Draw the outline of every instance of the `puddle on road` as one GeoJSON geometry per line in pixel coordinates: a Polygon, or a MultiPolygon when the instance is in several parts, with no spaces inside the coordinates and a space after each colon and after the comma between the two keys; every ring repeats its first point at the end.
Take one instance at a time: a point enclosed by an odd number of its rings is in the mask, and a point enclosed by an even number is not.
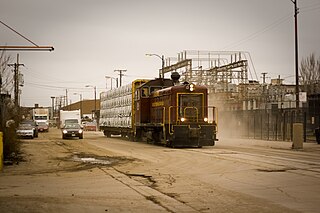
{"type": "Polygon", "coordinates": [[[78,162],[88,163],[92,164],[105,165],[110,165],[112,164],[111,160],[105,159],[98,159],[91,157],[85,157],[73,156],[73,161],[78,162]]]}
{"type": "Polygon", "coordinates": [[[102,156],[95,155],[91,154],[79,153],[74,153],[71,158],[72,161],[74,162],[78,162],[82,164],[94,166],[114,166],[114,165],[127,163],[132,161],[132,159],[130,159],[122,157],[118,157],[102,156]]]}

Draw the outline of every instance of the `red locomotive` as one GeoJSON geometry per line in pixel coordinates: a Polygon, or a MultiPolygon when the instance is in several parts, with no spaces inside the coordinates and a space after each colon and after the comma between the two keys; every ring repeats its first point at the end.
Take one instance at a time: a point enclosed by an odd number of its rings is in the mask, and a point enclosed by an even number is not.
{"type": "Polygon", "coordinates": [[[208,107],[208,92],[206,87],[187,83],[179,84],[177,74],[179,73],[174,73],[171,79],[137,80],[133,82],[127,93],[123,92],[124,96],[132,100],[122,101],[128,104],[126,109],[116,104],[110,107],[110,102],[114,102],[118,97],[110,95],[112,90],[107,94],[101,96],[101,108],[100,129],[104,131],[105,135],[109,136],[112,134],[120,134],[128,136],[135,140],[139,140],[142,138],[147,138],[147,140],[173,147],[191,147],[214,146],[216,139],[216,118],[215,107],[208,107]],[[114,112],[114,108],[117,108],[118,114],[114,112]],[[128,110],[125,114],[125,109],[128,110]]]}

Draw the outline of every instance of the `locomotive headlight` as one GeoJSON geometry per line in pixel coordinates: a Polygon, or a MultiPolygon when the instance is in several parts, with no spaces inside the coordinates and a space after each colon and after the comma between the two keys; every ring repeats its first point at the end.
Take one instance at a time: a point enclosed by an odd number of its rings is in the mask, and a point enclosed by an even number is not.
{"type": "Polygon", "coordinates": [[[208,122],[208,118],[204,118],[204,122],[208,122]]]}
{"type": "Polygon", "coordinates": [[[190,84],[189,90],[192,92],[193,90],[194,92],[194,87],[195,85],[194,84],[190,84]]]}
{"type": "Polygon", "coordinates": [[[180,120],[182,121],[180,122],[184,122],[185,120],[186,119],[182,117],[180,120]]]}

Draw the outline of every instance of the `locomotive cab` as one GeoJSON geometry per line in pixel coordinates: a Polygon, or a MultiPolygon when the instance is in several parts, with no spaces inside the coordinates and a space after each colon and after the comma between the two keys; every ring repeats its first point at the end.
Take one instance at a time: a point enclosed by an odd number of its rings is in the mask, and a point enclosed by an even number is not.
{"type": "Polygon", "coordinates": [[[140,135],[141,130],[146,131],[146,130],[152,121],[151,122],[150,109],[150,96],[157,91],[161,90],[161,89],[173,86],[173,81],[170,79],[160,79],[162,78],[158,79],[151,80],[145,83],[138,88],[135,94],[134,100],[135,110],[135,123],[137,135],[140,135]]]}
{"type": "Polygon", "coordinates": [[[197,147],[208,146],[214,146],[216,139],[215,107],[208,107],[208,102],[207,98],[208,96],[206,87],[192,84],[184,83],[183,85],[172,88],[172,94],[173,100],[169,109],[169,115],[167,124],[165,125],[168,129],[167,138],[168,143],[172,146],[178,147],[183,146],[197,147]]]}

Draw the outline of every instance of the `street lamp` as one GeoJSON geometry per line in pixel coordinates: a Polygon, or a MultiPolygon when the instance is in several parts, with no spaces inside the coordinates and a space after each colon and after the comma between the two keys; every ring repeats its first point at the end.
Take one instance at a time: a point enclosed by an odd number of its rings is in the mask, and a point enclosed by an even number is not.
{"type": "Polygon", "coordinates": [[[86,85],[86,87],[90,87],[94,88],[94,101],[95,99],[94,104],[94,119],[96,119],[96,86],[88,85],[86,85]]]}
{"type": "Polygon", "coordinates": [[[82,114],[83,114],[82,109],[82,94],[80,93],[72,93],[75,95],[79,95],[80,97],[80,111],[81,119],[83,117],[82,114]]]}
{"type": "Polygon", "coordinates": [[[164,61],[164,55],[161,56],[157,54],[144,54],[147,56],[155,56],[161,59],[162,63],[161,72],[159,70],[159,78],[162,78],[160,77],[164,78],[164,71],[163,70],[165,62],[164,61]]]}

